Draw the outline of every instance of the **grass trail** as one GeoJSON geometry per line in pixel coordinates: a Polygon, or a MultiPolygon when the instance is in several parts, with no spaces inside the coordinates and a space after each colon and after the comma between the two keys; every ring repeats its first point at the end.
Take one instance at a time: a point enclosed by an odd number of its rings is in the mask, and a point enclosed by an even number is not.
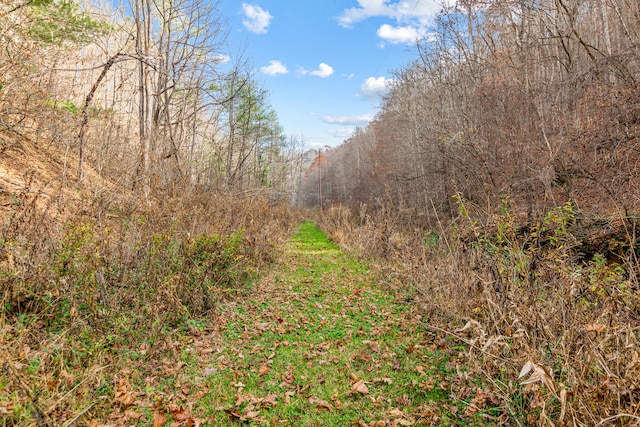
{"type": "MultiPolygon", "coordinates": [[[[207,425],[222,426],[243,422],[249,425],[288,426],[374,426],[458,425],[456,413],[464,411],[464,404],[449,402],[449,390],[457,362],[447,344],[426,332],[409,304],[396,302],[393,296],[378,286],[365,265],[345,255],[311,223],[304,223],[288,244],[284,256],[270,274],[262,279],[247,297],[223,308],[218,330],[200,337],[182,351],[184,366],[170,390],[182,390],[190,415],[207,425]]],[[[183,406],[174,406],[173,417],[179,420],[183,406]]]]}

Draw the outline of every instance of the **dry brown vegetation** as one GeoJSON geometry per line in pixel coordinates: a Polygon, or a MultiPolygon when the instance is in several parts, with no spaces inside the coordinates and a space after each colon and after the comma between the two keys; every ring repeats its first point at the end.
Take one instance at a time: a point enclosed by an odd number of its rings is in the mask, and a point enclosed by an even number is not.
{"type": "MultiPolygon", "coordinates": [[[[465,348],[464,366],[458,366],[456,390],[474,391],[454,397],[464,401],[470,413],[499,406],[503,425],[635,425],[640,421],[640,303],[638,251],[638,142],[640,137],[638,3],[624,0],[464,1],[440,14],[435,35],[418,45],[417,60],[399,72],[376,121],[340,146],[317,157],[296,195],[307,206],[321,206],[318,222],[337,243],[368,259],[390,286],[419,307],[426,328],[459,341],[465,348]]],[[[286,141],[263,91],[241,63],[222,72],[219,66],[224,30],[221,22],[196,13],[190,31],[174,32],[173,19],[189,2],[132,1],[133,19],[121,22],[117,15],[59,9],[50,0],[10,1],[0,2],[0,281],[2,285],[0,324],[0,414],[4,425],[72,425],[85,415],[121,424],[139,414],[125,414],[136,398],[128,381],[142,383],[155,369],[175,374],[181,343],[201,335],[223,299],[243,297],[246,286],[275,256],[301,215],[286,205],[302,165],[295,141],[286,141]],[[153,39],[149,27],[164,30],[172,37],[153,39]]],[[[167,406],[165,412],[180,417],[181,408],[167,406]]],[[[167,402],[145,402],[150,409],[167,402]]]]}
{"type": "Polygon", "coordinates": [[[616,0],[560,0],[554,1],[502,0],[494,1],[461,1],[440,13],[433,35],[418,44],[416,61],[399,71],[375,121],[317,160],[306,179],[303,200],[310,205],[334,206],[320,215],[323,228],[334,240],[372,259],[387,275],[390,285],[409,290],[428,318],[428,326],[456,337],[468,345],[467,364],[490,384],[485,393],[499,399],[511,411],[510,423],[550,425],[637,425],[640,420],[639,286],[638,243],[640,109],[638,102],[640,72],[639,3],[616,0]]]}
{"type": "Polygon", "coordinates": [[[439,333],[446,333],[468,346],[464,366],[471,370],[459,375],[472,388],[481,376],[487,404],[506,406],[510,415],[508,425],[635,425],[638,420],[640,377],[640,300],[637,264],[634,259],[608,258],[603,253],[623,253],[621,246],[629,245],[632,236],[621,223],[586,217],[576,212],[571,204],[552,210],[543,220],[528,229],[522,228],[512,205],[506,202],[491,224],[482,226],[469,217],[464,202],[460,201],[460,215],[437,233],[407,230],[393,215],[361,213],[359,225],[348,210],[334,206],[321,214],[321,225],[335,241],[370,260],[386,278],[388,285],[407,293],[425,315],[425,326],[439,333]]]}
{"type": "Polygon", "coordinates": [[[342,203],[357,211],[363,202],[372,210],[384,206],[403,215],[403,221],[410,226],[437,228],[439,219],[446,220],[457,216],[458,208],[451,197],[458,193],[481,210],[472,214],[479,218],[496,207],[503,196],[508,196],[531,224],[542,219],[550,210],[570,201],[579,209],[605,215],[630,215],[638,211],[640,113],[639,94],[640,62],[637,2],[586,0],[499,0],[495,1],[465,1],[442,12],[430,37],[418,43],[415,61],[398,72],[375,121],[335,149],[325,152],[307,177],[302,198],[308,205],[342,203]]]}
{"type": "MultiPolygon", "coordinates": [[[[243,118],[230,125],[219,117],[237,97],[250,97],[251,108],[270,111],[265,94],[252,94],[255,84],[241,78],[241,67],[233,71],[246,92],[230,92],[226,103],[217,104],[200,93],[213,77],[209,65],[198,62],[207,46],[200,31],[199,55],[149,41],[143,58],[130,43],[131,26],[111,15],[65,7],[74,3],[43,1],[0,3],[0,200],[0,423],[4,426],[86,424],[127,407],[133,396],[122,391],[126,381],[142,381],[162,366],[174,370],[180,356],[175,344],[201,334],[217,313],[220,301],[241,297],[259,274],[278,255],[280,246],[300,220],[296,211],[286,205],[290,169],[274,166],[288,164],[295,148],[289,149],[273,113],[258,131],[253,118],[243,118]],[[171,60],[183,74],[168,75],[157,67],[170,54],[171,60]],[[233,169],[229,174],[219,159],[224,155],[233,169]],[[136,114],[140,102],[150,109],[136,114]],[[166,85],[159,97],[158,85],[166,85]]],[[[192,31],[207,27],[213,40],[220,27],[199,14],[192,31]]],[[[195,34],[174,33],[170,43],[179,44],[195,34]]],[[[153,6],[181,9],[186,3],[171,2],[153,6]]],[[[157,23],[158,14],[137,25],[157,23]]],[[[123,415],[112,423],[125,423],[123,415]]]]}
{"type": "Polygon", "coordinates": [[[59,196],[55,194],[40,207],[41,193],[27,189],[16,196],[15,211],[2,225],[2,302],[0,353],[3,380],[0,395],[4,425],[66,425],[75,417],[89,412],[89,419],[103,419],[120,405],[117,387],[125,369],[139,379],[154,373],[160,366],[177,366],[180,355],[173,342],[198,335],[217,314],[219,303],[230,298],[241,298],[258,274],[279,251],[278,247],[290,233],[297,220],[290,209],[273,207],[260,200],[239,200],[226,196],[201,195],[184,198],[167,199],[144,209],[113,203],[106,208],[89,202],[84,206],[75,203],[74,212],[65,212],[61,223],[51,218],[49,208],[59,196]]]}

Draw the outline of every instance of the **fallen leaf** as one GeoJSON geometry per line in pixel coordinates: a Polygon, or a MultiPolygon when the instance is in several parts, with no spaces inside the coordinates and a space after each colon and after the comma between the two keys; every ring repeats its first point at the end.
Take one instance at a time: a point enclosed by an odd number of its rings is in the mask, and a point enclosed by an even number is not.
{"type": "Polygon", "coordinates": [[[560,416],[558,420],[561,422],[563,421],[566,413],[567,393],[567,391],[563,383],[560,386],[560,394],[561,408],[561,412],[560,416]]]}
{"type": "Polygon", "coordinates": [[[71,374],[67,372],[67,371],[63,369],[60,373],[60,377],[65,380],[66,384],[70,387],[74,384],[75,380],[75,377],[71,374]]]}
{"type": "Polygon", "coordinates": [[[262,364],[260,367],[258,372],[260,376],[266,375],[269,371],[269,367],[265,364],[262,364]]]}
{"type": "Polygon", "coordinates": [[[166,421],[166,417],[164,413],[158,411],[154,413],[153,420],[153,427],[163,427],[166,421]]]}
{"type": "Polygon", "coordinates": [[[365,362],[369,362],[372,360],[371,356],[363,354],[358,354],[352,357],[355,360],[360,360],[365,362]]]}
{"type": "Polygon", "coordinates": [[[378,343],[374,341],[368,340],[364,340],[363,343],[369,346],[370,350],[376,353],[379,353],[380,351],[380,347],[378,343]]]}
{"type": "Polygon", "coordinates": [[[475,326],[479,328],[480,329],[482,329],[482,327],[480,323],[474,320],[470,320],[461,328],[455,329],[454,332],[460,332],[464,331],[468,329],[472,326],[475,326]]]}
{"type": "Polygon", "coordinates": [[[115,393],[115,401],[121,405],[122,407],[126,407],[131,406],[135,403],[135,397],[136,397],[134,393],[129,391],[119,391],[115,393]]]}
{"type": "Polygon", "coordinates": [[[333,410],[334,409],[332,404],[324,400],[313,397],[309,397],[309,402],[310,404],[314,404],[318,406],[329,410],[333,410]]]}
{"type": "Polygon", "coordinates": [[[276,406],[278,402],[277,403],[278,396],[274,394],[270,394],[266,396],[265,396],[262,402],[262,403],[269,404],[272,406],[276,406]]]}
{"type": "Polygon", "coordinates": [[[403,412],[396,408],[395,408],[390,411],[389,411],[388,415],[392,418],[400,418],[404,416],[405,415],[403,412]]]}
{"type": "Polygon", "coordinates": [[[130,419],[138,419],[142,417],[142,413],[136,411],[132,409],[129,409],[125,411],[125,416],[130,419]]]}
{"type": "Polygon", "coordinates": [[[341,410],[342,408],[342,401],[341,401],[338,399],[336,394],[335,394],[331,397],[333,404],[334,404],[336,409],[341,410]]]}
{"type": "Polygon", "coordinates": [[[324,342],[316,346],[316,348],[317,348],[324,351],[328,350],[331,346],[331,342],[327,341],[324,342]]]}
{"type": "Polygon", "coordinates": [[[203,373],[202,376],[208,376],[213,375],[218,372],[218,369],[216,368],[206,368],[203,373]]]}
{"type": "Polygon", "coordinates": [[[172,411],[172,414],[173,418],[177,421],[185,421],[190,419],[191,417],[190,413],[186,409],[181,406],[172,411]]]}
{"type": "Polygon", "coordinates": [[[552,372],[548,370],[544,366],[538,365],[530,361],[522,368],[520,379],[527,374],[533,368],[533,372],[528,380],[521,382],[521,385],[527,385],[534,384],[538,382],[542,382],[546,387],[555,392],[555,386],[552,374],[552,372]]]}
{"type": "Polygon", "coordinates": [[[251,412],[247,412],[244,416],[249,419],[252,419],[257,417],[260,413],[259,411],[249,411],[251,412]]]}
{"type": "Polygon", "coordinates": [[[238,420],[242,422],[246,421],[246,417],[245,419],[237,410],[225,410],[232,418],[236,418],[238,420]]]}
{"type": "Polygon", "coordinates": [[[291,397],[295,396],[296,392],[294,391],[290,391],[285,393],[285,402],[288,404],[290,404],[291,400],[291,397]]]}
{"type": "Polygon", "coordinates": [[[584,329],[588,332],[592,332],[601,333],[605,331],[606,330],[606,326],[601,324],[596,323],[592,323],[590,324],[586,324],[584,329]]]}
{"type": "Polygon", "coordinates": [[[407,395],[404,395],[397,398],[396,397],[396,401],[399,405],[406,406],[407,406],[411,404],[411,401],[407,395]]]}
{"type": "Polygon", "coordinates": [[[352,385],[351,392],[354,393],[368,394],[369,391],[367,386],[363,380],[358,381],[352,385]]]}
{"type": "Polygon", "coordinates": [[[525,364],[522,368],[518,377],[518,379],[522,378],[523,377],[528,373],[530,372],[533,367],[534,369],[535,364],[531,361],[529,361],[525,363],[525,364]]]}

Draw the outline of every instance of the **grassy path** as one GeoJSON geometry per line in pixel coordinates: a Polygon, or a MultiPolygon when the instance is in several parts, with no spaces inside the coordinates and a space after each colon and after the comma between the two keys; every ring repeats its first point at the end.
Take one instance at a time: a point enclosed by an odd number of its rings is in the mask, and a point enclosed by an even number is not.
{"type": "Polygon", "coordinates": [[[377,287],[364,265],[346,256],[311,223],[304,223],[288,245],[285,255],[273,272],[262,280],[248,298],[229,309],[222,322],[217,339],[198,361],[203,379],[199,414],[211,425],[231,425],[233,420],[246,422],[252,425],[323,426],[452,425],[447,413],[458,409],[448,403],[448,372],[456,368],[449,354],[439,349],[406,305],[396,303],[392,296],[377,287]]]}

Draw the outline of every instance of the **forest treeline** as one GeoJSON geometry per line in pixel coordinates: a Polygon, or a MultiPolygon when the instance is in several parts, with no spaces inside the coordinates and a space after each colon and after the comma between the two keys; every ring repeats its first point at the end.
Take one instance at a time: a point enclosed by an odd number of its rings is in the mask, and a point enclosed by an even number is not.
{"type": "Polygon", "coordinates": [[[112,181],[121,188],[137,191],[148,201],[156,190],[175,192],[224,191],[240,194],[268,188],[272,200],[288,200],[288,186],[299,165],[299,142],[284,135],[276,113],[270,105],[267,92],[253,76],[254,71],[240,53],[232,58],[226,40],[227,26],[216,2],[185,0],[162,2],[133,0],[116,9],[87,2],[46,0],[16,1],[4,1],[0,13],[0,42],[4,51],[0,62],[0,130],[17,135],[24,135],[44,144],[56,143],[67,151],[65,179],[72,182],[82,181],[87,163],[101,177],[112,181]]]}
{"type": "Polygon", "coordinates": [[[344,204],[357,210],[362,203],[377,208],[383,205],[402,215],[406,223],[436,227],[438,218],[455,218],[459,211],[451,195],[459,194],[482,214],[499,207],[499,197],[508,196],[516,204],[528,224],[541,219],[547,211],[568,201],[585,210],[624,215],[638,209],[638,146],[640,131],[640,62],[639,3],[625,0],[509,0],[481,1],[467,0],[442,10],[427,38],[418,42],[415,60],[398,71],[374,121],[358,131],[339,147],[318,154],[301,193],[307,206],[344,204]]]}
{"type": "Polygon", "coordinates": [[[338,147],[317,152],[301,188],[300,198],[305,205],[321,207],[317,222],[337,243],[368,259],[390,287],[402,290],[416,305],[427,329],[453,337],[468,347],[457,380],[476,391],[469,394],[467,413],[480,413],[496,425],[593,426],[637,424],[640,392],[639,334],[640,308],[640,277],[638,241],[640,134],[640,3],[626,0],[465,0],[442,10],[431,33],[417,44],[415,60],[397,72],[375,119],[338,147]]]}

